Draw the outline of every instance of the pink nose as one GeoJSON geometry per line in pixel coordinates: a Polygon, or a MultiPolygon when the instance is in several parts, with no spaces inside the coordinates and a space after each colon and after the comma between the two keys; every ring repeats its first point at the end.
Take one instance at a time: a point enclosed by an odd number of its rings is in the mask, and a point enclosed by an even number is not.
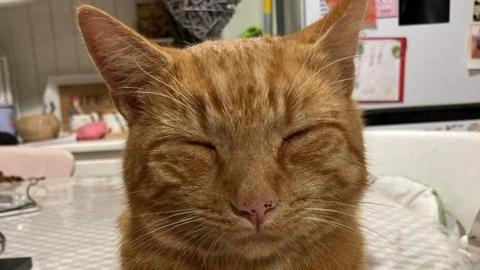
{"type": "Polygon", "coordinates": [[[233,212],[237,215],[245,218],[258,228],[264,223],[266,214],[275,208],[277,203],[273,200],[262,198],[254,198],[252,199],[246,200],[242,202],[238,203],[239,205],[232,204],[232,208],[233,212]]]}

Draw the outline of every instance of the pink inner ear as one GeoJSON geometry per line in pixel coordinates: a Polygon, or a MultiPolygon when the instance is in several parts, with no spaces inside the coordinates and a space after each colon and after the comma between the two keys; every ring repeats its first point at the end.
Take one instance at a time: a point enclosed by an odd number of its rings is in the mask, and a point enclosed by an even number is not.
{"type": "Polygon", "coordinates": [[[114,55],[115,46],[112,46],[114,41],[118,42],[114,37],[121,33],[115,33],[116,26],[109,21],[102,17],[107,16],[97,11],[86,10],[84,13],[82,8],[79,13],[79,24],[88,50],[100,72],[112,89],[112,90],[117,88],[119,82],[116,82],[115,73],[120,72],[111,68],[114,66],[109,63],[107,55],[110,54],[114,55]]]}
{"type": "Polygon", "coordinates": [[[102,76],[110,88],[112,98],[117,108],[124,116],[128,120],[133,119],[135,114],[141,109],[142,104],[135,92],[136,85],[127,85],[124,83],[134,76],[135,65],[128,56],[134,52],[128,52],[128,46],[133,43],[138,43],[138,38],[130,29],[103,12],[92,7],[83,6],[79,9],[78,16],[79,25],[89,52],[102,76]]]}

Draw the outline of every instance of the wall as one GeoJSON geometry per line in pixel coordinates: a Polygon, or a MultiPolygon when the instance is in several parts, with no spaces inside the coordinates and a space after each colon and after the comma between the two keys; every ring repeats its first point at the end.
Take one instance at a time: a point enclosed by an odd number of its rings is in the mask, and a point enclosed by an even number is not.
{"type": "Polygon", "coordinates": [[[238,38],[240,34],[247,28],[251,26],[256,26],[261,28],[263,23],[263,0],[242,0],[237,7],[234,15],[229,23],[225,28],[222,34],[222,38],[231,39],[238,38]]]}
{"type": "Polygon", "coordinates": [[[72,74],[87,74],[95,72],[82,41],[76,25],[74,13],[77,5],[81,2],[97,6],[116,16],[129,25],[134,26],[136,18],[135,0],[89,0],[85,1],[73,0],[36,0],[31,3],[12,7],[0,8],[0,53],[6,54],[8,58],[16,100],[19,105],[19,109],[22,114],[37,113],[41,112],[44,87],[48,76],[72,74]]]}

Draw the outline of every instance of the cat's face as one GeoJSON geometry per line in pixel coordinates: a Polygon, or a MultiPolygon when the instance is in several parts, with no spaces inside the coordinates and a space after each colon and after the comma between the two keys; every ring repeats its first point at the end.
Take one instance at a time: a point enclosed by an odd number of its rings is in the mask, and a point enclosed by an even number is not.
{"type": "MultiPolygon", "coordinates": [[[[318,241],[336,227],[334,223],[348,223],[356,214],[356,204],[364,188],[366,175],[361,133],[362,122],[351,96],[356,37],[342,31],[341,36],[346,39],[342,53],[328,49],[335,45],[328,22],[292,37],[271,37],[230,41],[210,41],[181,50],[156,48],[112,19],[92,8],[84,8],[80,13],[80,24],[90,51],[111,89],[114,101],[129,123],[130,132],[125,153],[124,173],[130,211],[133,218],[145,228],[149,237],[171,247],[204,254],[213,253],[254,258],[271,256],[294,245],[305,245],[318,241]],[[323,33],[324,40],[319,45],[311,35],[323,33]]],[[[357,34],[358,26],[350,32],[357,34]]]]}

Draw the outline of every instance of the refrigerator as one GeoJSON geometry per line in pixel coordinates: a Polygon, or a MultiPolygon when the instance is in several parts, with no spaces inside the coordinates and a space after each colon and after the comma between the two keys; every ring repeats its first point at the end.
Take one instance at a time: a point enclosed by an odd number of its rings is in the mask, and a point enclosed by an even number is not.
{"type": "MultiPolygon", "coordinates": [[[[480,70],[468,70],[470,32],[474,10],[474,0],[450,0],[449,19],[445,23],[400,25],[398,16],[387,18],[377,18],[376,27],[363,29],[360,36],[368,38],[406,38],[405,62],[403,80],[403,98],[402,102],[376,103],[364,103],[360,105],[365,112],[367,129],[403,129],[480,131],[480,70]]],[[[325,10],[324,0],[306,0],[298,1],[278,0],[277,5],[278,34],[287,34],[316,21],[325,10]]]]}

